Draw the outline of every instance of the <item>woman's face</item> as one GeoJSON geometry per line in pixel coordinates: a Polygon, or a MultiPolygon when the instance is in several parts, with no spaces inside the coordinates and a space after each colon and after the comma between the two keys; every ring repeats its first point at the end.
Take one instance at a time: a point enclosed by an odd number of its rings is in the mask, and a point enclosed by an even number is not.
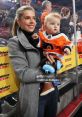
{"type": "Polygon", "coordinates": [[[52,4],[50,3],[46,5],[46,7],[49,13],[50,12],[52,11],[52,4]]]}
{"type": "Polygon", "coordinates": [[[35,12],[31,10],[25,10],[23,13],[23,14],[20,19],[17,20],[17,21],[19,25],[19,27],[22,27],[20,28],[28,32],[33,32],[35,28],[36,24],[35,16],[35,12]]]}

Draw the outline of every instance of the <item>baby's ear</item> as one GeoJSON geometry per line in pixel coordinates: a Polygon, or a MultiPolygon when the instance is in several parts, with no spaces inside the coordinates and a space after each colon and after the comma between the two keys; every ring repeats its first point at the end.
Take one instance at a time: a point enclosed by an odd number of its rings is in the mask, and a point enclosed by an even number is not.
{"type": "Polygon", "coordinates": [[[46,22],[43,26],[44,31],[46,28],[46,22]]]}

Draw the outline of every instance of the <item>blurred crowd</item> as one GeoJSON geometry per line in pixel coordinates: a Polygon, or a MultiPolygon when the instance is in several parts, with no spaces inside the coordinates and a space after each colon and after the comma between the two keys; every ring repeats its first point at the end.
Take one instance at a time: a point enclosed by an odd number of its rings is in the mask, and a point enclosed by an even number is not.
{"type": "MultiPolygon", "coordinates": [[[[69,35],[70,40],[71,39],[74,32],[74,26],[73,15],[73,11],[70,9],[73,9],[66,6],[59,6],[54,3],[52,6],[54,11],[56,11],[60,12],[61,16],[62,14],[61,27],[61,32],[65,33],[68,37],[69,35]]],[[[17,3],[9,10],[6,10],[8,9],[2,11],[1,9],[0,16],[0,37],[6,38],[7,39],[12,36],[11,34],[11,30],[13,22],[14,16],[15,18],[15,13],[18,7],[19,9],[20,5],[21,4],[17,3]]],[[[41,24],[40,18],[43,11],[43,7],[42,6],[41,1],[37,1],[36,5],[35,3],[29,3],[35,8],[36,12],[36,17],[37,15],[36,19],[37,23],[36,30],[37,32],[39,28],[40,28],[41,24]]],[[[82,32],[82,17],[80,12],[78,12],[80,11],[76,12],[76,23],[77,31],[79,28],[82,32]]],[[[48,7],[47,9],[49,9],[48,7]]]]}

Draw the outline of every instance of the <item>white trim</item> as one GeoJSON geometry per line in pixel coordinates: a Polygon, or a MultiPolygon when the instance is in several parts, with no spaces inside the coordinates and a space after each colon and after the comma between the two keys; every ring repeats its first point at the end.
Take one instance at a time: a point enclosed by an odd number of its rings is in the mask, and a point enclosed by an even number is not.
{"type": "Polygon", "coordinates": [[[55,88],[52,88],[48,90],[43,92],[43,93],[40,94],[40,96],[42,96],[46,95],[55,90],[55,88]]]}
{"type": "Polygon", "coordinates": [[[49,39],[48,38],[49,35],[46,35],[46,32],[43,32],[43,34],[48,40],[51,40],[56,39],[62,36],[64,36],[66,40],[69,40],[67,36],[63,33],[58,34],[55,36],[53,36],[49,39]]]}

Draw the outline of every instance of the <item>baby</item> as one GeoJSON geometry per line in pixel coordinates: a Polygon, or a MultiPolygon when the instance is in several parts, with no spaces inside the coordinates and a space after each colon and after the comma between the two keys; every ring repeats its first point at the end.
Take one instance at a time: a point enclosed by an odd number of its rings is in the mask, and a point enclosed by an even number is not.
{"type": "Polygon", "coordinates": [[[70,54],[73,46],[72,42],[71,42],[65,34],[61,33],[60,32],[61,14],[60,16],[60,14],[56,12],[51,12],[53,13],[50,13],[45,17],[44,22],[44,29],[43,33],[42,31],[39,31],[39,39],[40,37],[38,47],[42,48],[44,56],[45,56],[50,63],[51,64],[53,65],[55,62],[56,61],[58,60],[59,61],[62,63],[61,58],[62,58],[64,54],[68,54],[66,55],[70,54]]]}
{"type": "Polygon", "coordinates": [[[44,24],[44,31],[39,31],[39,40],[38,47],[40,47],[43,53],[44,57],[45,60],[42,68],[45,72],[43,73],[45,73],[55,74],[54,78],[55,77],[53,82],[45,82],[39,85],[42,87],[40,88],[41,90],[40,92],[41,102],[45,102],[42,104],[44,105],[43,108],[45,111],[46,109],[48,113],[48,116],[46,117],[53,117],[57,116],[53,114],[56,113],[57,109],[58,96],[58,92],[57,85],[60,85],[61,84],[60,81],[57,80],[56,71],[61,68],[62,60],[61,62],[61,57],[65,54],[69,54],[71,53],[72,45],[71,41],[68,38],[65,34],[61,33],[60,32],[60,25],[61,17],[59,13],[55,13],[55,12],[53,13],[49,13],[46,17],[45,15],[44,24]],[[47,107],[48,107],[48,111],[47,108],[47,107]],[[45,106],[47,105],[49,106],[45,106]],[[50,106],[51,105],[53,106],[50,106]]]}

